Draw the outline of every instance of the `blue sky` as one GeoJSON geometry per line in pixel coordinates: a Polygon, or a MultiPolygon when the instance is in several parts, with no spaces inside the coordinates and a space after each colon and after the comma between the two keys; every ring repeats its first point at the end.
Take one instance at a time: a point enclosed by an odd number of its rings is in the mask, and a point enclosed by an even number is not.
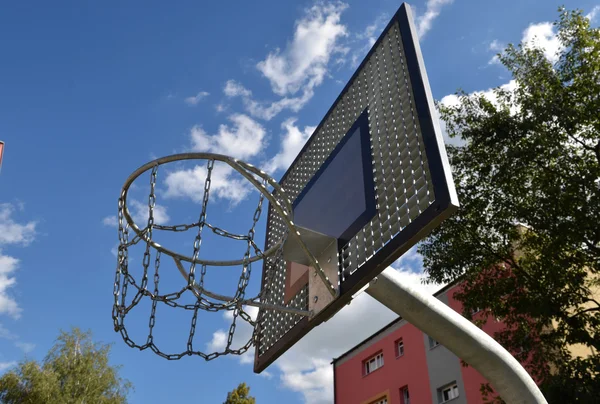
{"type": "MultiPolygon", "coordinates": [[[[220,403],[237,383],[247,381],[259,403],[331,403],[331,360],[395,317],[363,293],[331,321],[317,328],[262,375],[253,375],[249,357],[220,359],[207,363],[196,357],[170,363],[150,353],[129,349],[112,329],[111,310],[117,236],[115,216],[120,188],[128,175],[139,166],[156,157],[191,150],[225,152],[266,168],[278,179],[332,103],[400,3],[396,1],[298,2],[272,1],[208,3],[182,0],[175,4],[155,1],[103,2],[12,2],[3,6],[0,19],[0,139],[7,143],[0,180],[0,373],[25,357],[41,361],[60,330],[76,326],[93,331],[96,340],[114,344],[111,362],[123,365],[122,375],[135,383],[130,402],[220,403]]],[[[511,84],[507,71],[492,59],[505,44],[535,41],[546,49],[551,60],[558,47],[550,21],[556,20],[559,0],[507,0],[502,2],[431,0],[413,2],[424,56],[434,97],[450,104],[457,89],[473,92],[511,84]]],[[[159,192],[160,220],[173,223],[187,220],[198,213],[193,167],[181,165],[170,172],[159,192]]],[[[256,196],[225,171],[216,183],[214,220],[234,227],[252,216],[256,196]]],[[[217,344],[228,321],[220,314],[202,317],[204,344],[217,344]]],[[[413,251],[394,265],[411,282],[419,283],[421,263],[413,251]]],[[[187,328],[162,333],[167,345],[183,349],[187,328]]],[[[568,6],[599,15],[598,0],[572,0],[568,6]]],[[[217,242],[208,254],[219,259],[240,251],[217,242]]],[[[229,274],[214,275],[217,291],[235,283],[229,274]]],[[[147,188],[132,189],[132,197],[141,207],[147,196],[147,188]]],[[[185,240],[179,246],[188,248],[193,240],[185,240]]],[[[258,268],[253,279],[261,279],[258,268]]]]}

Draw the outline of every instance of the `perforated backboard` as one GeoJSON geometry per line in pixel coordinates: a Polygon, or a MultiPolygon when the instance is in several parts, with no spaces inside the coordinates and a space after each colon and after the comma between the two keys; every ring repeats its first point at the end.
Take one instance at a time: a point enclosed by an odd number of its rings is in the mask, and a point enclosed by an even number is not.
{"type": "MultiPolygon", "coordinates": [[[[262,287],[269,291],[263,302],[314,311],[315,315],[311,318],[266,309],[261,313],[255,358],[254,372],[261,372],[313,328],[328,319],[349,302],[354,294],[426,235],[457,208],[458,203],[410,8],[405,2],[392,19],[283,177],[280,183],[293,202],[295,224],[303,228],[302,234],[309,247],[313,239],[334,241],[330,243],[317,242],[320,250],[313,252],[338,291],[337,297],[331,297],[320,278],[299,259],[288,257],[273,268],[263,267],[262,287]]],[[[286,230],[283,222],[270,206],[267,226],[266,249],[278,241],[286,230]]]]}

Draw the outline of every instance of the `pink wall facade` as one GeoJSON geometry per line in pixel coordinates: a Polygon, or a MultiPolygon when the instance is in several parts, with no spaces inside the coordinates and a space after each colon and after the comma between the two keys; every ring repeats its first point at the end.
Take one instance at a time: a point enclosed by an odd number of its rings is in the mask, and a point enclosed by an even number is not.
{"type": "MultiPolygon", "coordinates": [[[[403,387],[408,386],[411,404],[426,404],[439,402],[435,396],[436,386],[430,386],[432,372],[436,372],[439,380],[440,363],[442,371],[449,373],[459,359],[449,353],[452,357],[436,364],[437,370],[429,369],[427,355],[429,348],[425,346],[427,338],[422,332],[412,325],[402,320],[370,338],[334,361],[335,395],[335,404],[370,404],[387,395],[388,404],[404,404],[400,392],[403,387]],[[384,353],[384,365],[366,376],[364,373],[364,362],[380,352],[384,353]],[[404,356],[397,357],[397,341],[401,338],[404,344],[404,356]]],[[[460,366],[460,372],[456,371],[456,377],[463,379],[455,381],[461,386],[460,399],[456,401],[472,404],[483,403],[480,390],[481,385],[487,382],[483,376],[470,366],[460,366]]],[[[454,298],[455,293],[460,290],[460,284],[435,295],[457,312],[462,313],[462,304],[454,298]]],[[[490,317],[483,327],[484,331],[490,335],[504,328],[504,324],[490,317]]],[[[474,319],[482,319],[483,312],[474,314],[474,319]]]]}
{"type": "Polygon", "coordinates": [[[389,404],[402,404],[400,389],[408,385],[411,403],[432,404],[422,331],[402,320],[397,329],[373,343],[341,360],[336,366],[335,372],[336,384],[335,389],[336,403],[353,404],[365,404],[387,394],[389,404]],[[384,366],[367,375],[364,374],[364,361],[380,352],[384,353],[384,366]],[[404,355],[397,357],[396,343],[401,337],[404,345],[404,355]]]}
{"type": "MultiPolygon", "coordinates": [[[[484,402],[480,391],[481,385],[487,383],[487,380],[476,370],[469,366],[463,366],[461,369],[467,402],[470,404],[478,404],[484,402]]],[[[460,292],[460,286],[455,286],[447,291],[448,301],[448,305],[454,310],[459,313],[462,313],[463,307],[462,303],[454,298],[455,293],[460,292]]],[[[491,318],[489,318],[482,328],[487,334],[493,336],[495,332],[502,330],[505,327],[503,323],[491,318]]],[[[473,320],[481,320],[483,317],[483,312],[473,314],[473,320]]]]}

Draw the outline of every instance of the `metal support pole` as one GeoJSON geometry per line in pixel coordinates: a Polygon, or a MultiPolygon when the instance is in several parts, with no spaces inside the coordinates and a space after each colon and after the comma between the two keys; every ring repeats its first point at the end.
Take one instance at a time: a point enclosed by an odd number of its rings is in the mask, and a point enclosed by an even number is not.
{"type": "Polygon", "coordinates": [[[490,336],[468,320],[434,297],[403,283],[399,274],[393,268],[387,268],[369,284],[366,292],[381,303],[439,342],[478,371],[487,379],[502,398],[509,404],[548,404],[538,387],[527,372],[515,358],[490,336]]]}

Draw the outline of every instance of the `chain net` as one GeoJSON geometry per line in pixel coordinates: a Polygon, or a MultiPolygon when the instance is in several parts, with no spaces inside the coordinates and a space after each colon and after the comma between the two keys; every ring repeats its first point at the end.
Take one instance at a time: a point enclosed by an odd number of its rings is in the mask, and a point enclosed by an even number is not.
{"type": "MultiPolygon", "coordinates": [[[[168,226],[155,223],[156,192],[155,193],[159,164],[153,166],[150,173],[150,192],[148,198],[148,219],[144,228],[134,232],[126,218],[126,192],[122,192],[118,205],[118,230],[119,244],[117,258],[117,267],[114,282],[114,300],[112,315],[115,331],[120,333],[123,339],[128,346],[142,350],[149,349],[167,360],[176,360],[186,356],[197,355],[208,361],[227,354],[242,355],[255,344],[264,310],[259,311],[258,318],[254,319],[245,309],[246,306],[265,300],[270,291],[264,288],[258,295],[250,298],[246,297],[246,289],[249,283],[252,271],[252,252],[258,257],[267,261],[266,268],[275,268],[283,258],[283,242],[273,254],[266,256],[254,240],[256,226],[263,210],[264,192],[260,193],[258,204],[254,212],[251,226],[247,234],[233,234],[207,222],[207,210],[211,188],[211,181],[215,160],[207,158],[207,174],[205,180],[200,215],[196,223],[168,226]],[[205,278],[209,264],[203,262],[200,258],[203,236],[203,232],[207,229],[222,237],[246,242],[245,252],[241,261],[241,272],[234,297],[225,297],[211,292],[205,288],[205,278]],[[173,292],[163,293],[160,287],[160,265],[164,252],[156,248],[153,238],[156,231],[183,232],[196,228],[192,257],[186,270],[181,263],[183,256],[169,252],[183,276],[181,288],[173,292]],[[161,351],[155,342],[153,332],[156,322],[156,312],[158,303],[192,312],[186,349],[176,353],[168,353],[161,351]],[[210,312],[232,311],[232,318],[225,347],[222,351],[204,352],[194,347],[194,337],[196,330],[199,310],[210,312]],[[137,306],[144,297],[149,298],[151,303],[147,337],[143,343],[136,342],[130,337],[126,327],[126,318],[132,309],[137,306]],[[138,244],[145,245],[142,263],[142,277],[136,280],[129,269],[129,248],[138,244]],[[236,328],[240,321],[248,323],[254,330],[247,342],[237,349],[232,347],[236,328]],[[194,295],[193,303],[183,303],[183,296],[190,293],[194,295]],[[156,249],[153,265],[151,256],[156,249]],[[134,292],[133,298],[129,298],[128,293],[134,292]],[[130,233],[136,234],[130,241],[130,233]]],[[[267,190],[268,184],[274,181],[264,174],[260,186],[267,190]]],[[[273,275],[273,271],[268,271],[264,274],[268,281],[273,275]]]]}

